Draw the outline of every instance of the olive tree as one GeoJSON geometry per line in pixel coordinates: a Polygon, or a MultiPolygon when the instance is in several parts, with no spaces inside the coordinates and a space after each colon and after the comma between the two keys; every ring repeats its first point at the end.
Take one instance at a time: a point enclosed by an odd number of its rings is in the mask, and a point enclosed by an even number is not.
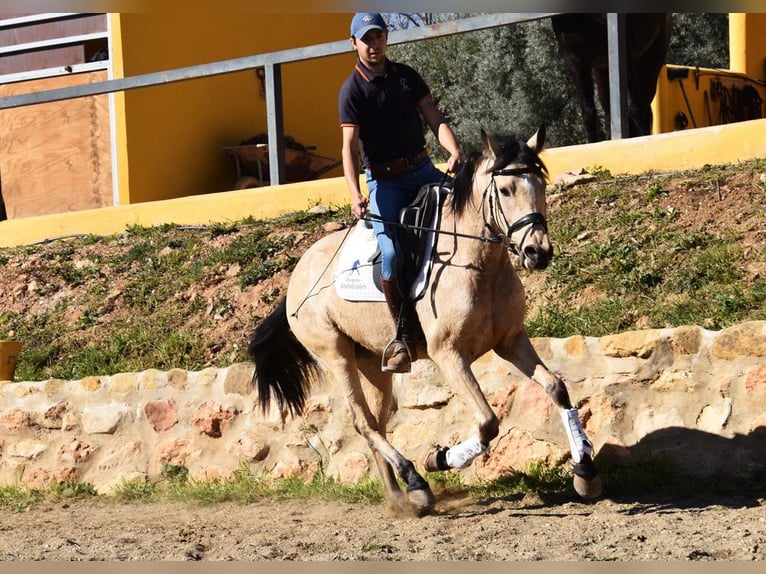
{"type": "MultiPolygon", "coordinates": [[[[462,146],[467,149],[478,147],[480,130],[514,132],[523,137],[530,136],[541,124],[546,126],[548,148],[582,143],[585,139],[577,98],[565,69],[549,19],[545,18],[480,31],[468,32],[389,47],[389,57],[409,64],[419,71],[429,85],[437,103],[447,116],[462,146]]],[[[728,67],[728,14],[695,13],[691,14],[673,14],[673,29],[667,61],[675,64],[706,67],[728,67]]],[[[466,14],[417,13],[411,14],[386,14],[391,29],[400,29],[470,16],[466,14]]],[[[437,159],[444,159],[442,150],[429,132],[429,147],[437,159]]]]}

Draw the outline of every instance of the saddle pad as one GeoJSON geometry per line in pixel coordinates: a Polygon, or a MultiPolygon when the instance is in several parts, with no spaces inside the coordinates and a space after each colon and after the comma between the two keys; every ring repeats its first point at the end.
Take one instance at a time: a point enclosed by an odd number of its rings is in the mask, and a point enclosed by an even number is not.
{"type": "MultiPolygon", "coordinates": [[[[336,292],[341,298],[352,301],[385,301],[385,297],[379,285],[375,280],[376,264],[373,260],[376,254],[378,246],[374,230],[363,220],[359,220],[354,228],[348,236],[341,249],[335,276],[335,282],[336,292]]],[[[423,296],[429,279],[435,242],[436,233],[427,233],[423,263],[409,293],[413,299],[418,299],[423,296]]],[[[430,227],[433,228],[439,224],[440,209],[436,209],[430,227]]]]}
{"type": "Polygon", "coordinates": [[[365,221],[359,220],[352,231],[347,237],[340,252],[335,275],[335,285],[337,294],[344,299],[352,301],[386,301],[383,293],[376,285],[374,279],[374,264],[373,259],[378,247],[377,241],[374,230],[370,227],[368,228],[365,221]]]}

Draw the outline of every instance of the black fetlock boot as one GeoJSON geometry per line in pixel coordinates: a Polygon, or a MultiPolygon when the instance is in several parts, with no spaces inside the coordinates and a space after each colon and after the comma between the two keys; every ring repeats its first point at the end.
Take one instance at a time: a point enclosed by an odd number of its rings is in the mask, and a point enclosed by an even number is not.
{"type": "Polygon", "coordinates": [[[382,279],[382,286],[388,308],[393,318],[396,329],[395,337],[384,350],[381,370],[388,372],[401,373],[410,372],[412,362],[416,360],[416,343],[412,334],[412,302],[404,300],[396,280],[388,280],[382,279]]]}

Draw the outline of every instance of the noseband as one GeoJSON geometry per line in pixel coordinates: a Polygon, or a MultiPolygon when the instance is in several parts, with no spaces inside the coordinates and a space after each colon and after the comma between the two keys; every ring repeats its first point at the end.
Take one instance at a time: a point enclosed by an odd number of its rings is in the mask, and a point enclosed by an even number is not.
{"type": "MultiPolygon", "coordinates": [[[[518,168],[509,168],[493,170],[491,174],[492,178],[484,192],[484,199],[489,193],[489,209],[491,221],[498,227],[501,223],[505,227],[505,231],[494,229],[487,221],[486,213],[484,214],[485,226],[495,234],[505,238],[509,249],[516,255],[522,258],[523,246],[529,235],[536,227],[542,227],[545,233],[548,233],[547,223],[543,214],[536,212],[529,213],[511,224],[505,214],[499,200],[499,192],[495,180],[495,176],[513,176],[529,174],[534,174],[544,177],[541,170],[537,165],[518,168]],[[529,226],[518,245],[511,239],[512,234],[526,226],[529,226]]],[[[486,201],[482,203],[486,205],[486,201]]]]}

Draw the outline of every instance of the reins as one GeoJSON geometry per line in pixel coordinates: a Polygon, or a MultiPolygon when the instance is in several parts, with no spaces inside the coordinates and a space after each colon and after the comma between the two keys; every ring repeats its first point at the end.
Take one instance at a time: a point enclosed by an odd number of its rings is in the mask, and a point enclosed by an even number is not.
{"type": "MultiPolygon", "coordinates": [[[[376,214],[369,213],[362,219],[369,222],[378,221],[385,224],[407,229],[423,231],[475,240],[487,243],[503,243],[504,237],[508,239],[509,248],[513,253],[518,255],[520,249],[535,226],[540,224],[547,233],[547,223],[544,216],[537,212],[527,214],[512,224],[508,220],[499,202],[496,198],[498,192],[494,176],[512,176],[530,174],[542,175],[540,168],[536,166],[526,167],[497,169],[492,171],[492,178],[483,194],[483,200],[482,211],[485,222],[485,226],[493,235],[489,237],[469,234],[420,226],[387,220],[376,214]],[[488,223],[484,208],[487,202],[487,196],[490,189],[494,192],[489,198],[489,207],[492,219],[496,220],[495,209],[499,210],[506,228],[505,233],[499,232],[488,223]],[[517,245],[511,241],[511,235],[528,224],[530,227],[522,238],[521,242],[517,245]]],[[[441,185],[446,181],[446,175],[442,180],[441,185]]]]}
{"type": "MultiPolygon", "coordinates": [[[[409,224],[404,224],[400,222],[387,220],[376,214],[368,213],[364,220],[369,222],[378,221],[385,224],[407,229],[422,231],[428,231],[437,234],[441,234],[475,240],[487,243],[500,243],[504,240],[496,234],[494,237],[487,237],[437,229],[409,224]]],[[[443,187],[447,180],[449,172],[445,172],[439,185],[443,187]]]]}
{"type": "Polygon", "coordinates": [[[415,230],[420,230],[432,232],[436,234],[442,234],[476,240],[488,243],[500,243],[504,240],[500,236],[488,237],[481,236],[431,228],[429,227],[419,226],[392,221],[387,220],[375,214],[369,213],[362,220],[370,222],[375,221],[379,221],[385,224],[415,230]]]}

